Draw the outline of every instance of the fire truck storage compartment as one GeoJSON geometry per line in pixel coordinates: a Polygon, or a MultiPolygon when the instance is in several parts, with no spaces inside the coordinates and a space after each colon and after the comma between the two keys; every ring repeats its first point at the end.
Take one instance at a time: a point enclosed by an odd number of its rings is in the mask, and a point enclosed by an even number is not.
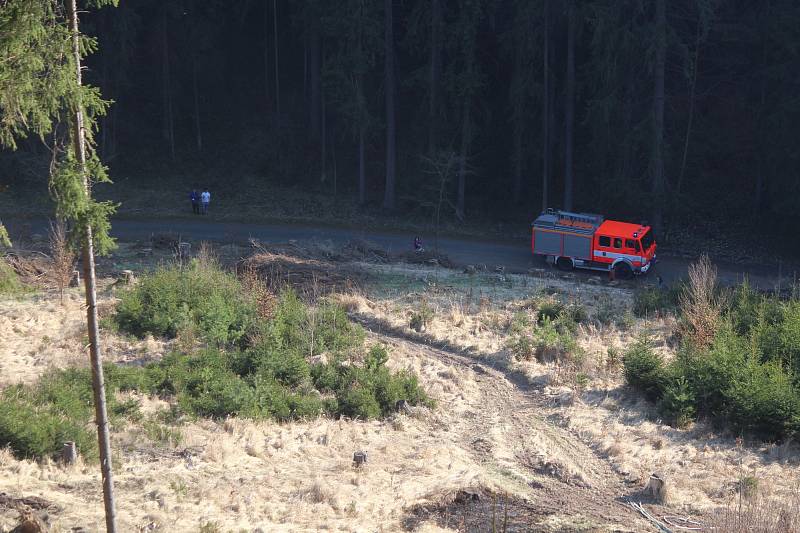
{"type": "Polygon", "coordinates": [[[556,256],[563,256],[581,259],[591,259],[591,237],[543,230],[535,229],[534,242],[534,252],[538,254],[556,256]]]}
{"type": "Polygon", "coordinates": [[[592,240],[595,230],[603,222],[603,217],[599,215],[547,210],[538,217],[533,224],[533,253],[558,257],[563,256],[579,259],[592,260],[592,240]]]}

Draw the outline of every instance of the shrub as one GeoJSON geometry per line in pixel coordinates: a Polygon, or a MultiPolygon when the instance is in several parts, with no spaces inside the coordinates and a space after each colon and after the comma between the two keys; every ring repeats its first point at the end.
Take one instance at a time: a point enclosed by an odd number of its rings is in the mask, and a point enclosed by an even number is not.
{"type": "Polygon", "coordinates": [[[667,288],[656,288],[652,287],[639,289],[634,292],[633,314],[639,317],[651,316],[657,313],[673,312],[678,309],[679,297],[683,290],[684,282],[678,282],[667,288]]]}
{"type": "Polygon", "coordinates": [[[659,405],[661,413],[677,427],[681,428],[687,425],[694,419],[696,412],[695,404],[696,400],[693,392],[685,378],[681,376],[669,381],[665,387],[663,395],[659,405]]]}
{"type": "Polygon", "coordinates": [[[434,310],[429,306],[425,300],[422,300],[416,310],[412,312],[409,325],[411,329],[419,332],[424,331],[434,318],[434,310]]]}
{"type": "MultiPolygon", "coordinates": [[[[9,387],[0,393],[0,446],[8,445],[18,457],[44,458],[60,453],[63,443],[70,440],[75,441],[81,453],[91,459],[96,457],[96,442],[90,425],[94,417],[92,383],[90,370],[72,368],[50,372],[33,385],[17,385],[9,387]]],[[[115,365],[106,365],[106,389],[109,415],[113,423],[124,417],[134,419],[141,417],[136,401],[118,402],[115,396],[125,375],[131,381],[131,376],[143,369],[115,371],[115,365]]]]}
{"type": "Polygon", "coordinates": [[[96,443],[93,435],[87,428],[87,421],[72,417],[66,417],[56,409],[38,405],[12,394],[3,394],[0,398],[0,446],[8,446],[17,457],[39,459],[53,456],[61,451],[64,441],[74,441],[81,454],[88,458],[96,458],[96,443]]]}
{"type": "Polygon", "coordinates": [[[16,272],[6,260],[0,257],[0,295],[13,295],[18,294],[24,291],[23,286],[18,277],[16,272]]]}
{"type": "Polygon", "coordinates": [[[221,345],[241,343],[252,330],[257,313],[254,301],[245,294],[239,281],[233,274],[224,271],[214,262],[202,263],[194,260],[188,267],[174,266],[160,269],[148,276],[144,276],[136,286],[123,293],[114,318],[120,329],[141,337],[148,333],[159,336],[175,337],[182,328],[193,326],[209,341],[221,345]]]}
{"type": "Polygon", "coordinates": [[[333,393],[336,398],[336,407],[338,414],[365,419],[388,415],[396,410],[398,401],[402,399],[412,405],[432,405],[430,400],[421,388],[415,375],[404,371],[392,373],[385,365],[389,355],[384,346],[374,345],[365,357],[364,366],[345,365],[338,361],[317,365],[312,369],[315,385],[320,391],[333,393]]]}
{"type": "Polygon", "coordinates": [[[546,320],[555,321],[565,308],[564,304],[553,298],[542,301],[539,305],[537,317],[537,321],[540,325],[546,320]]]}
{"type": "Polygon", "coordinates": [[[666,375],[663,360],[653,349],[649,338],[643,337],[632,344],[626,351],[623,356],[624,373],[626,381],[629,385],[643,393],[649,400],[654,401],[660,399],[663,394],[666,383],[666,375]]]}
{"type": "Polygon", "coordinates": [[[739,431],[751,433],[768,440],[781,440],[795,435],[800,425],[800,400],[797,389],[793,386],[789,377],[777,363],[762,364],[752,361],[730,386],[725,397],[729,404],[727,412],[730,426],[739,431]]]}
{"type": "Polygon", "coordinates": [[[707,255],[702,255],[697,262],[689,265],[688,270],[689,281],[684,287],[679,297],[681,316],[687,338],[700,347],[705,347],[711,344],[718,328],[723,305],[719,289],[717,285],[717,269],[711,263],[707,255]]]}

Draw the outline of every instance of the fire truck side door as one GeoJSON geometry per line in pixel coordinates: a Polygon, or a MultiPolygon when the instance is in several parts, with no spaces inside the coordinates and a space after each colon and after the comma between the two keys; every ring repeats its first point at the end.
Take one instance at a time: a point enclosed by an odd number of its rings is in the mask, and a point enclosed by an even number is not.
{"type": "Polygon", "coordinates": [[[611,238],[608,236],[597,236],[597,244],[596,246],[603,257],[607,257],[607,253],[604,249],[611,249],[611,238]]]}

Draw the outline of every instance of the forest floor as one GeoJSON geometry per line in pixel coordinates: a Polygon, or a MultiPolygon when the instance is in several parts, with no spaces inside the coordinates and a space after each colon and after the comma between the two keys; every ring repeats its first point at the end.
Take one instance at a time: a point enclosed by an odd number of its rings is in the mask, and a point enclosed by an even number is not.
{"type": "MultiPolygon", "coordinates": [[[[745,477],[756,479],[760,499],[788,501],[800,480],[800,452],[795,445],[740,441],[699,422],[682,431],[660,422],[654,408],[625,387],[617,355],[644,330],[651,332],[664,356],[671,357],[672,317],[634,318],[630,312],[636,283],[612,284],[593,278],[485,272],[465,273],[410,256],[404,261],[358,243],[345,247],[293,242],[253,249],[230,244],[216,248],[225,263],[253,254],[271,266],[272,276],[294,285],[302,295],[325,292],[345,306],[352,319],[367,328],[369,341],[389,346],[391,368],[413,370],[436,403],[435,409],[415,408],[382,421],[318,419],[286,423],[234,420],[167,423],[156,433],[134,424],[112,428],[119,521],[122,531],[491,531],[657,531],[627,504],[637,501],[666,524],[688,516],[707,526],[741,500],[737,488],[745,477]],[[591,320],[579,326],[576,338],[584,356],[579,365],[516,359],[508,345],[515,318],[544,298],[583,306],[591,320]],[[669,490],[665,503],[650,502],[642,490],[654,471],[666,479],[669,490]],[[368,450],[370,462],[362,469],[352,467],[355,450],[368,450]],[[414,313],[426,314],[425,328],[410,328],[414,313]]],[[[51,368],[83,364],[84,330],[80,290],[68,289],[63,305],[54,290],[44,288],[2,302],[0,309],[0,386],[32,382],[51,368]]],[[[55,531],[100,531],[103,520],[98,466],[81,462],[71,466],[15,459],[9,451],[0,451],[0,532],[12,529],[18,516],[4,501],[31,501],[55,531]]],[[[112,313],[120,287],[113,281],[120,267],[140,273],[173,259],[170,241],[123,242],[114,257],[99,261],[101,315],[112,313]]],[[[157,360],[174,348],[174,340],[132,338],[104,330],[105,360],[127,365],[157,360]]],[[[164,409],[164,400],[139,396],[145,414],[164,409]]]]}

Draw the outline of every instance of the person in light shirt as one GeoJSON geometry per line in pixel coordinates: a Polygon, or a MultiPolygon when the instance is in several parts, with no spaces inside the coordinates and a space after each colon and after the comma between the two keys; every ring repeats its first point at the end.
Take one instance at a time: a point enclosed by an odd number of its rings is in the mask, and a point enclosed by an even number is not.
{"type": "Polygon", "coordinates": [[[205,188],[200,196],[201,204],[201,214],[207,214],[211,198],[211,195],[208,189],[209,188],[205,188]]]}

